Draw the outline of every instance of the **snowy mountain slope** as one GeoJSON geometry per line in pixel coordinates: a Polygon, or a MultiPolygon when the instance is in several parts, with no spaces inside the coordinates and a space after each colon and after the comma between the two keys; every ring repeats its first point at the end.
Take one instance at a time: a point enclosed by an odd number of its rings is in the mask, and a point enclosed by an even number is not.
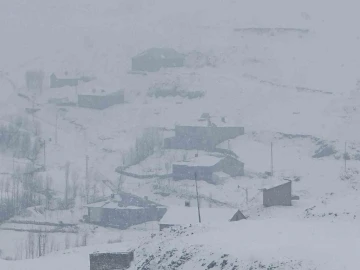
{"type": "MultiPolygon", "coordinates": [[[[42,69],[47,76],[58,70],[77,70],[113,81],[125,88],[126,104],[100,111],[71,107],[58,113],[55,104],[47,104],[50,98],[67,96],[75,101],[74,89],[50,89],[47,81],[42,95],[36,97],[38,112],[35,119],[41,123],[42,137],[47,140],[47,174],[53,176],[56,189],[60,195],[64,190],[64,163],[71,161],[71,170],[78,172],[83,182],[85,174],[85,155],[89,156],[90,173],[100,173],[102,177],[114,181],[118,176],[113,170],[122,163],[123,155],[146,127],[164,127],[171,130],[177,122],[190,121],[204,112],[231,117],[237,125],[244,126],[247,134],[230,142],[230,147],[245,161],[246,177],[228,181],[219,187],[199,182],[200,195],[239,207],[253,219],[281,217],[313,220],[357,220],[358,212],[359,164],[356,157],[359,143],[358,85],[360,61],[359,55],[358,2],[348,0],[345,4],[334,1],[303,1],[295,3],[286,1],[257,1],[249,3],[245,1],[169,1],[161,0],[128,2],[111,0],[106,2],[80,0],[76,1],[35,0],[30,2],[14,0],[0,2],[0,27],[1,31],[0,60],[1,104],[0,119],[6,123],[12,115],[26,115],[24,109],[31,107],[32,103],[18,96],[19,92],[31,96],[25,87],[24,73],[30,69],[42,69]],[[132,56],[148,48],[157,46],[172,47],[184,53],[196,50],[213,58],[213,67],[165,70],[145,76],[127,74],[132,56]],[[265,180],[261,177],[270,167],[270,141],[274,142],[275,176],[300,176],[300,181],[293,184],[294,192],[302,198],[291,208],[262,209],[259,189],[265,180]],[[205,91],[204,98],[194,99],[148,97],[148,87],[165,81],[180,81],[184,87],[205,91]],[[281,133],[307,135],[335,146],[336,153],[331,157],[315,159],[311,156],[319,148],[312,139],[285,138],[276,136],[281,133]],[[348,164],[350,176],[344,176],[341,157],[345,140],[349,142],[348,146],[352,159],[348,164]],[[246,205],[244,188],[248,188],[251,201],[246,205]],[[55,139],[57,114],[57,143],[55,139]]],[[[154,180],[140,181],[125,178],[124,189],[168,205],[182,205],[187,193],[193,196],[193,182],[171,183],[166,180],[154,188],[154,180]]],[[[11,157],[4,157],[10,163],[2,166],[11,169],[11,157]]],[[[314,229],[322,226],[314,223],[314,229]]],[[[153,163],[151,156],[146,162],[153,163]]],[[[204,198],[202,204],[209,202],[204,198]]]]}
{"type": "Polygon", "coordinates": [[[356,269],[358,264],[357,259],[359,234],[359,230],[356,225],[346,222],[312,222],[306,221],[298,222],[282,219],[254,221],[248,220],[210,227],[194,226],[178,230],[167,230],[151,237],[145,238],[136,244],[126,242],[118,244],[103,246],[97,246],[74,249],[33,260],[13,262],[0,261],[0,266],[13,270],[19,269],[30,270],[36,269],[45,270],[51,265],[52,269],[88,269],[89,260],[87,254],[97,251],[119,251],[129,247],[135,248],[135,260],[130,269],[141,269],[145,270],[160,269],[221,269],[225,270],[244,269],[340,269],[356,269]]]}

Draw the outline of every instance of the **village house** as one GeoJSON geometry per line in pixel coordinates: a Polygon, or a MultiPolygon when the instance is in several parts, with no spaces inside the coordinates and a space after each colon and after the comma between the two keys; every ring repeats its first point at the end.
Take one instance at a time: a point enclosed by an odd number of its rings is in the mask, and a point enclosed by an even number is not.
{"type": "Polygon", "coordinates": [[[105,80],[95,80],[85,84],[81,84],[78,89],[78,106],[85,108],[97,109],[101,110],[117,104],[124,104],[124,91],[119,89],[116,85],[116,83],[110,83],[108,80],[105,84],[105,80]]]}
{"type": "Polygon", "coordinates": [[[132,71],[137,71],[154,72],[158,71],[162,68],[184,67],[185,55],[182,54],[171,48],[151,48],[133,57],[132,58],[132,71]]]}
{"type": "Polygon", "coordinates": [[[278,206],[291,206],[293,197],[292,196],[292,182],[290,181],[273,181],[263,188],[263,204],[265,207],[278,206]]]}
{"type": "Polygon", "coordinates": [[[88,82],[92,80],[92,78],[88,76],[81,75],[80,73],[71,73],[67,71],[63,71],[65,72],[53,72],[50,76],[50,88],[59,88],[67,86],[73,87],[78,86],[80,82],[88,82]]]}
{"type": "Polygon", "coordinates": [[[132,226],[152,221],[158,221],[162,218],[166,211],[166,207],[143,198],[127,193],[121,192],[120,194],[112,196],[109,200],[90,204],[87,205],[88,211],[88,219],[89,223],[97,224],[103,226],[108,226],[122,229],[126,229],[132,226]]]}
{"type": "MultiPolygon", "coordinates": [[[[197,207],[169,207],[166,213],[160,221],[160,230],[162,230],[174,226],[187,226],[197,224],[199,224],[198,211],[197,207]]],[[[201,223],[210,224],[220,223],[231,222],[242,220],[246,218],[239,209],[225,208],[200,208],[201,219],[201,223]]]]}
{"type": "Polygon", "coordinates": [[[175,137],[165,138],[164,143],[164,147],[168,149],[182,149],[186,150],[195,149],[209,151],[213,151],[216,149],[217,145],[223,142],[237,137],[244,134],[244,127],[237,127],[231,124],[226,117],[210,117],[210,115],[205,113],[196,121],[175,126],[175,137]]]}
{"type": "Polygon", "coordinates": [[[244,176],[244,163],[231,156],[226,156],[217,154],[197,156],[189,160],[173,163],[172,168],[172,175],[174,180],[194,180],[195,178],[215,184],[224,179],[220,178],[227,178],[240,176],[244,176]],[[222,174],[218,174],[219,171],[222,174]]]}

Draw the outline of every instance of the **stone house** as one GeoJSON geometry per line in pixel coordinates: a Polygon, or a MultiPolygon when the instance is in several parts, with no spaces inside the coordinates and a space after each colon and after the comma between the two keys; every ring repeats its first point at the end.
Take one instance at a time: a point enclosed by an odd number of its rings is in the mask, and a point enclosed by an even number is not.
{"type": "Polygon", "coordinates": [[[109,82],[105,83],[104,81],[96,80],[79,86],[78,102],[78,106],[85,108],[97,109],[102,110],[114,105],[121,104],[125,103],[124,96],[124,90],[116,90],[120,88],[113,86],[117,84],[110,84],[109,82]]]}
{"type": "Polygon", "coordinates": [[[233,157],[213,154],[213,155],[207,154],[209,155],[197,156],[191,160],[173,163],[172,168],[172,175],[174,180],[195,180],[195,174],[197,179],[205,181],[216,184],[219,180],[219,176],[216,172],[223,172],[223,178],[225,173],[229,177],[235,177],[244,175],[244,163],[233,157]]]}
{"type": "Polygon", "coordinates": [[[132,194],[121,192],[120,194],[113,196],[109,200],[90,204],[87,205],[88,211],[88,219],[90,223],[122,229],[126,229],[132,226],[145,223],[151,221],[158,221],[162,218],[166,211],[166,207],[134,195],[132,194]]]}
{"type": "Polygon", "coordinates": [[[186,150],[195,149],[209,151],[214,151],[217,145],[223,142],[228,140],[233,139],[244,134],[244,127],[238,127],[234,126],[227,122],[226,117],[220,117],[220,119],[212,118],[213,119],[203,117],[194,122],[188,123],[175,126],[175,137],[165,138],[164,143],[164,147],[168,149],[182,149],[186,150]]]}
{"type": "Polygon", "coordinates": [[[151,48],[133,57],[132,58],[132,71],[137,71],[154,72],[158,71],[162,68],[184,67],[185,55],[182,54],[171,48],[151,48]]]}

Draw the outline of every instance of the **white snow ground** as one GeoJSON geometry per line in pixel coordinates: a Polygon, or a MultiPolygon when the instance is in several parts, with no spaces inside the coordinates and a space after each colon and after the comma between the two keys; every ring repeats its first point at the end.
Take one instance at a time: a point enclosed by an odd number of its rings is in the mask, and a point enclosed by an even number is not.
{"type": "MultiPolygon", "coordinates": [[[[24,76],[26,69],[41,68],[48,76],[52,71],[68,69],[84,71],[120,84],[125,90],[126,104],[101,111],[70,108],[58,117],[58,144],[54,143],[57,108],[47,102],[50,97],[73,96],[73,89],[54,90],[45,87],[43,95],[36,98],[40,109],[35,119],[42,124],[43,138],[53,138],[47,149],[47,173],[53,177],[56,189],[61,193],[64,188],[64,163],[70,161],[71,170],[85,176],[85,156],[90,155],[90,171],[100,173],[110,180],[116,180],[115,167],[121,165],[123,154],[147,126],[173,128],[176,122],[190,121],[204,112],[230,117],[237,124],[245,127],[246,135],[230,141],[230,147],[245,163],[246,177],[229,180],[222,185],[216,186],[201,182],[199,188],[202,196],[239,207],[250,217],[249,221],[217,228],[196,229],[190,238],[170,235],[171,243],[165,246],[170,249],[177,245],[187,249],[194,244],[209,265],[219,245],[240,262],[269,264],[275,261],[288,262],[282,269],[291,269],[289,260],[300,261],[310,269],[342,269],[358,269],[356,258],[358,237],[359,181],[358,171],[360,167],[356,157],[359,144],[359,90],[358,86],[360,63],[357,1],[311,1],[291,2],[282,0],[274,1],[195,1],[142,0],[134,2],[109,0],[105,2],[84,0],[73,1],[39,0],[29,1],[14,0],[0,2],[0,77],[1,97],[0,120],[5,121],[12,115],[25,115],[24,109],[32,104],[16,95],[26,92],[24,76]],[[195,50],[214,56],[215,67],[193,68],[166,70],[144,76],[128,74],[131,56],[154,46],[169,46],[184,52],[195,50]],[[300,176],[300,181],[293,184],[294,191],[301,199],[290,208],[262,209],[259,189],[264,183],[263,174],[270,169],[270,142],[274,142],[274,167],[276,176],[300,176]],[[152,83],[177,79],[206,93],[204,98],[192,100],[177,98],[150,98],[145,94],[152,83]],[[290,134],[305,134],[333,144],[337,151],[334,155],[318,159],[311,158],[318,147],[310,138],[286,138],[277,136],[279,132],[290,134]],[[349,142],[349,151],[353,158],[348,164],[350,176],[344,177],[341,157],[345,140],[349,142]],[[246,204],[244,188],[248,188],[250,201],[246,204]],[[303,30],[282,31],[278,28],[291,28],[303,30]],[[269,34],[259,28],[272,28],[269,34]],[[330,258],[336,258],[336,262],[324,263],[330,258]],[[340,252],[331,247],[342,247],[340,252]]],[[[164,181],[126,179],[124,189],[168,205],[182,205],[187,194],[193,194],[193,183],[188,181],[176,183],[164,181]]],[[[0,261],[0,269],[46,269],[50,266],[81,269],[86,267],[90,248],[71,250],[69,255],[55,254],[38,260],[10,262],[0,261]]],[[[164,245],[160,236],[143,248],[147,255],[164,253],[157,249],[164,245]]],[[[3,164],[2,170],[6,171],[11,168],[12,158],[0,157],[9,161],[3,164]]],[[[9,240],[0,232],[1,249],[5,248],[9,240]]],[[[191,270],[198,258],[193,257],[192,264],[177,266],[191,270]]],[[[148,160],[149,167],[158,167],[148,160]]],[[[202,205],[209,201],[203,198],[202,205]]]]}

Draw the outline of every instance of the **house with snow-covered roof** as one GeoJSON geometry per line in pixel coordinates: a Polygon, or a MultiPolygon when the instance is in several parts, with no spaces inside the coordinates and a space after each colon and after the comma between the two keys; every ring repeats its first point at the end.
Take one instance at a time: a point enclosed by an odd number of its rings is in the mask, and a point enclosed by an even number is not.
{"type": "Polygon", "coordinates": [[[166,68],[183,67],[185,60],[185,55],[176,51],[175,49],[169,48],[151,48],[133,57],[132,58],[132,71],[139,71],[154,72],[158,71],[162,68],[166,68]]]}
{"type": "MultiPolygon", "coordinates": [[[[198,207],[169,207],[167,211],[163,217],[160,221],[160,230],[174,226],[187,226],[197,224],[199,224],[198,213],[198,207]]],[[[201,223],[206,224],[211,224],[231,222],[246,219],[242,212],[238,209],[228,208],[200,208],[201,218],[201,223]]]]}
{"type": "Polygon", "coordinates": [[[211,116],[207,113],[203,113],[200,118],[188,121],[184,121],[175,126],[175,137],[165,138],[164,143],[164,147],[168,149],[182,149],[186,150],[195,149],[209,151],[214,151],[218,144],[228,140],[233,139],[244,134],[244,127],[235,126],[233,122],[224,116],[211,116]]]}
{"type": "Polygon", "coordinates": [[[121,229],[125,229],[132,226],[152,221],[158,221],[162,218],[166,211],[166,207],[151,201],[129,193],[122,192],[113,196],[107,200],[86,205],[88,209],[88,218],[89,223],[97,224],[103,226],[115,227],[121,229]]]}
{"type": "Polygon", "coordinates": [[[206,154],[208,155],[196,156],[191,159],[185,161],[177,162],[172,164],[172,175],[174,180],[195,180],[195,176],[197,180],[201,180],[216,184],[220,179],[218,178],[228,176],[228,178],[232,177],[243,176],[244,174],[244,163],[233,157],[217,154],[206,154]],[[215,173],[219,172],[223,173],[220,175],[215,173]]]}
{"type": "Polygon", "coordinates": [[[101,110],[117,104],[124,104],[124,90],[120,89],[115,83],[106,82],[106,84],[104,80],[96,80],[83,84],[79,85],[78,90],[78,105],[79,107],[95,109],[99,109],[101,110]]]}
{"type": "Polygon", "coordinates": [[[86,76],[80,72],[72,72],[65,70],[65,71],[58,72],[60,71],[54,72],[50,75],[50,88],[59,88],[67,86],[74,87],[79,85],[79,83],[83,82],[85,83],[90,81],[94,79],[90,76],[86,76]]]}

